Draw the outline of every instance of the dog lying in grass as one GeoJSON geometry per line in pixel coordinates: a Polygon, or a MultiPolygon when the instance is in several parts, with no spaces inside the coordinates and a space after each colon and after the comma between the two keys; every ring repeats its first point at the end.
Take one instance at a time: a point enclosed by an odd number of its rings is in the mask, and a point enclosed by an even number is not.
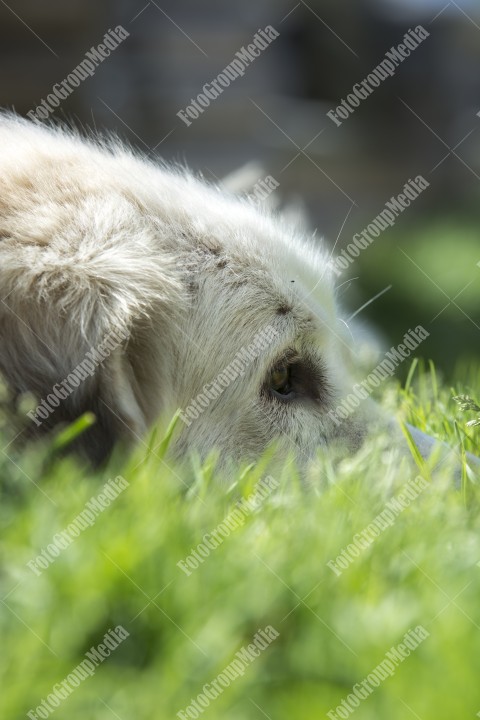
{"type": "Polygon", "coordinates": [[[178,457],[194,451],[202,455],[217,447],[223,458],[255,460],[276,439],[280,456],[294,451],[303,460],[314,456],[320,447],[340,443],[348,453],[358,448],[378,411],[368,397],[339,419],[335,409],[353,390],[356,361],[350,330],[339,314],[327,255],[320,245],[248,200],[231,196],[183,171],[153,164],[114,141],[87,141],[68,131],[40,126],[7,114],[0,119],[2,154],[0,162],[0,370],[14,399],[30,393],[38,405],[28,412],[31,430],[41,433],[91,410],[97,423],[79,439],[79,447],[95,464],[107,459],[115,444],[142,440],[159,415],[170,416],[180,409],[179,430],[172,450],[178,457]]]}

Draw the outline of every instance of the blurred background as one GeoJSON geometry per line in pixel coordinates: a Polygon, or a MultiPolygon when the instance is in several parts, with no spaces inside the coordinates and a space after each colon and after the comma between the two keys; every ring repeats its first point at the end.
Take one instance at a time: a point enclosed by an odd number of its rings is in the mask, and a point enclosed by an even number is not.
{"type": "Polygon", "coordinates": [[[130,35],[56,108],[51,117],[80,127],[112,130],[147,154],[188,165],[213,183],[249,161],[259,162],[258,181],[270,174],[278,185],[273,195],[280,205],[294,201],[303,203],[318,237],[324,237],[337,254],[381,212],[391,197],[399,194],[408,180],[421,174],[431,185],[338,277],[339,297],[352,314],[379,293],[383,293],[358,315],[378,327],[389,344],[398,344],[407,330],[421,323],[431,334],[420,350],[449,376],[458,358],[478,356],[480,333],[480,236],[478,211],[480,200],[480,4],[477,0],[307,0],[245,0],[241,3],[207,0],[197,3],[180,0],[69,0],[20,0],[10,3],[0,3],[0,104],[24,115],[36,108],[103,38],[107,31],[121,24],[130,35]],[[430,34],[339,127],[328,115],[374,69],[392,47],[401,43],[406,32],[420,23],[430,34]],[[280,34],[189,126],[178,116],[253,38],[256,32],[270,25],[280,34]]]}

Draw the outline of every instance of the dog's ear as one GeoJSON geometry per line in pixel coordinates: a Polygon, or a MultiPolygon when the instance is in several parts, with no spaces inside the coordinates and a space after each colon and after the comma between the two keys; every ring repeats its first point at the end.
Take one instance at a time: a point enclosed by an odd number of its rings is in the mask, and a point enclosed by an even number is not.
{"type": "Polygon", "coordinates": [[[96,415],[96,424],[79,441],[80,447],[95,464],[108,456],[116,440],[125,437],[141,437],[152,418],[152,406],[144,399],[149,396],[137,374],[132,349],[147,328],[166,320],[167,308],[180,296],[174,265],[146,240],[117,234],[114,243],[101,238],[82,239],[75,250],[58,242],[22,242],[10,237],[0,241],[0,287],[3,300],[0,304],[0,370],[14,396],[27,392],[34,396],[39,404],[30,414],[33,430],[40,433],[62,422],[69,422],[88,410],[96,415]]]}

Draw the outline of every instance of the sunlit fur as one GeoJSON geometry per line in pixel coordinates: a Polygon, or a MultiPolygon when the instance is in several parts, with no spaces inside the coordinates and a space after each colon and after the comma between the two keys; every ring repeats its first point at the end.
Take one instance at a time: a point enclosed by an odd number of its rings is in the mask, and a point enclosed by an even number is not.
{"type": "Polygon", "coordinates": [[[294,449],[306,458],[333,440],[345,441],[347,448],[357,447],[365,430],[365,411],[336,426],[326,415],[352,388],[352,354],[348,329],[338,316],[332,281],[321,245],[247,199],[236,198],[180,169],[167,167],[138,156],[117,141],[86,140],[69,131],[38,126],[8,114],[0,119],[0,335],[0,368],[14,396],[28,391],[40,400],[49,393],[113,327],[126,329],[129,339],[100,366],[96,374],[59,406],[44,427],[73,419],[86,410],[94,410],[98,422],[84,438],[83,448],[95,462],[104,459],[118,440],[140,440],[161,413],[166,417],[185,406],[234,359],[235,354],[268,325],[279,331],[275,341],[189,426],[180,422],[172,452],[182,456],[192,449],[203,454],[216,447],[223,457],[255,459],[275,437],[281,454],[294,449]],[[308,357],[324,371],[327,393],[322,401],[282,403],[262,393],[270,369],[286,349],[308,357]]]}

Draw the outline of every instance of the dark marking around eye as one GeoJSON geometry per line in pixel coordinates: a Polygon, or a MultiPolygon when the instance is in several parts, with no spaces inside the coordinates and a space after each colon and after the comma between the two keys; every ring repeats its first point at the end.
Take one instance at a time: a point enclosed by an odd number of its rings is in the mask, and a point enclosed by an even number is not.
{"type": "Polygon", "coordinates": [[[316,360],[305,357],[300,357],[293,352],[288,352],[270,370],[263,389],[263,394],[283,403],[298,401],[320,403],[323,407],[330,401],[331,391],[328,381],[325,367],[316,360]]]}
{"type": "Polygon", "coordinates": [[[289,305],[285,303],[282,304],[277,307],[277,314],[282,315],[284,315],[292,311],[292,307],[289,305]]]}

